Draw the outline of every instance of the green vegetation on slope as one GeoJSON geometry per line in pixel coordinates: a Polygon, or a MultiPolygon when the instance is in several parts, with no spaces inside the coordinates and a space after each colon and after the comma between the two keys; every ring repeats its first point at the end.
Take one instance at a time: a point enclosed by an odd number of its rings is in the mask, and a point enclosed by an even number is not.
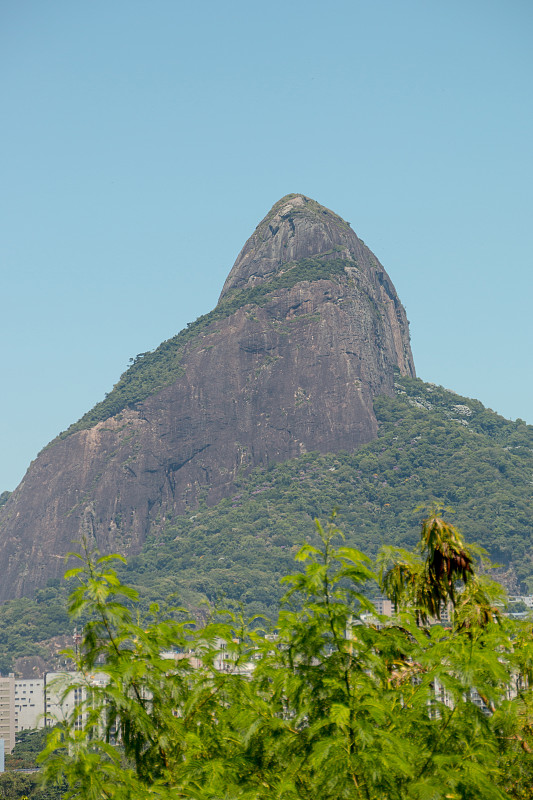
{"type": "Polygon", "coordinates": [[[47,649],[36,644],[56,636],[67,634],[71,628],[66,608],[66,593],[64,587],[59,587],[59,581],[51,581],[51,585],[44,589],[37,591],[33,599],[25,598],[8,601],[0,605],[0,674],[6,674],[12,670],[16,659],[23,656],[39,656],[46,659],[48,655],[47,649]]]}
{"type": "Polygon", "coordinates": [[[280,596],[279,580],[289,567],[294,553],[314,518],[326,516],[336,507],[349,544],[374,555],[382,543],[409,547],[415,542],[420,519],[416,507],[436,498],[455,509],[454,522],[488,550],[495,560],[512,568],[518,582],[533,591],[531,540],[533,513],[533,426],[507,421],[479,403],[418,380],[401,378],[396,398],[378,397],[374,404],[380,425],[378,439],[355,452],[326,455],[311,453],[265,470],[259,468],[243,480],[237,494],[213,507],[171,520],[164,533],[147,541],[142,553],[129,560],[129,578],[147,599],[167,596],[171,591],[213,601],[221,595],[244,602],[250,611],[272,613],[280,596]]]}
{"type": "Polygon", "coordinates": [[[284,270],[269,280],[255,287],[233,292],[224,297],[211,312],[200,317],[175,336],[159,345],[154,351],[138,354],[129,368],[105,398],[58,437],[63,438],[78,431],[86,429],[117,414],[126,407],[138,403],[176,381],[183,373],[182,359],[186,345],[208,329],[211,324],[226,318],[247,305],[264,306],[279,289],[289,289],[299,282],[338,279],[345,274],[345,266],[355,266],[355,262],[337,258],[308,258],[284,265],[284,270]]]}
{"type": "MultiPolygon", "coordinates": [[[[308,532],[313,517],[327,517],[335,507],[348,542],[373,556],[382,544],[412,546],[417,538],[421,514],[414,509],[436,498],[456,509],[452,521],[489,551],[493,559],[508,568],[508,580],[514,577],[523,590],[533,592],[532,532],[533,508],[533,426],[505,420],[479,403],[416,379],[398,378],[396,398],[379,397],[374,401],[379,424],[378,439],[354,452],[325,455],[311,453],[265,470],[259,468],[243,479],[234,496],[214,506],[171,519],[163,533],[147,541],[142,553],[129,559],[126,579],[138,588],[144,603],[165,600],[174,593],[186,606],[199,608],[207,599],[211,603],[222,597],[243,602],[249,612],[275,614],[281,592],[279,580],[291,567],[294,552],[308,532]]],[[[30,653],[34,642],[56,634],[54,616],[60,621],[60,598],[55,605],[24,599],[0,605],[0,669],[5,671],[15,656],[30,653]]]]}

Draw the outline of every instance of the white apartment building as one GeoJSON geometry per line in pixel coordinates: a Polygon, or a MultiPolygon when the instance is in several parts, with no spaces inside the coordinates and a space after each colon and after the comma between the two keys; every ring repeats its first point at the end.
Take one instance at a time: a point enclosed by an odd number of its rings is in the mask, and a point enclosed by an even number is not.
{"type": "Polygon", "coordinates": [[[28,679],[24,680],[15,680],[15,728],[16,732],[24,730],[32,730],[44,727],[44,679],[28,679]]]}
{"type": "MultiPolygon", "coordinates": [[[[34,679],[16,680],[13,673],[6,677],[0,677],[0,739],[4,741],[6,754],[11,753],[15,745],[15,737],[19,731],[36,729],[54,725],[56,721],[66,718],[77,703],[86,698],[87,689],[91,686],[104,685],[108,677],[98,673],[89,678],[84,687],[80,674],[63,672],[61,673],[47,673],[44,679],[34,679]],[[62,698],[65,687],[78,679],[80,685],[62,698]]],[[[79,719],[79,728],[83,723],[82,717],[79,719]]]]}
{"type": "Polygon", "coordinates": [[[4,740],[5,753],[10,755],[15,745],[15,680],[14,673],[10,673],[7,677],[0,677],[0,739],[4,740]]]}
{"type": "Polygon", "coordinates": [[[5,740],[5,753],[11,753],[14,746],[16,733],[23,730],[40,728],[44,726],[44,679],[16,680],[12,672],[6,677],[0,677],[0,739],[5,740]]]}
{"type": "MultiPolygon", "coordinates": [[[[46,727],[53,727],[57,722],[68,718],[76,706],[86,700],[91,687],[105,686],[108,681],[108,676],[103,673],[95,673],[85,677],[80,673],[63,671],[65,672],[52,672],[46,673],[44,681],[44,723],[46,727]],[[73,688],[65,694],[66,691],[71,684],[75,684],[73,688]]],[[[76,722],[75,727],[81,729],[84,723],[83,715],[80,715],[76,722]]]]}
{"type": "Polygon", "coordinates": [[[391,600],[383,596],[379,596],[372,601],[375,607],[377,614],[382,615],[389,617],[393,616],[395,609],[395,607],[391,600]]]}

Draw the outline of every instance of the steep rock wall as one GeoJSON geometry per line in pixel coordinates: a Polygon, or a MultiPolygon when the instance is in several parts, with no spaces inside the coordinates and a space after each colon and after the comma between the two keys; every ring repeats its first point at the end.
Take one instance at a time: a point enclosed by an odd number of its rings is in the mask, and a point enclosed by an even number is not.
{"type": "Polygon", "coordinates": [[[378,429],[371,402],[377,394],[392,394],[394,370],[414,376],[406,316],[388,275],[375,257],[341,218],[303,195],[290,195],[277,203],[243,248],[224,286],[220,306],[233,297],[254,298],[227,314],[209,321],[180,348],[180,376],[142,401],[124,407],[120,412],[52,443],[31,465],[23,481],[0,510],[0,600],[29,593],[64,571],[64,556],[84,536],[102,551],[137,552],[150,532],[156,532],[170,515],[195,508],[201,497],[211,504],[232,493],[236,476],[253,467],[287,459],[309,451],[331,452],[350,450],[373,439],[378,429]],[[245,294],[250,289],[262,289],[261,293],[245,294]]]}

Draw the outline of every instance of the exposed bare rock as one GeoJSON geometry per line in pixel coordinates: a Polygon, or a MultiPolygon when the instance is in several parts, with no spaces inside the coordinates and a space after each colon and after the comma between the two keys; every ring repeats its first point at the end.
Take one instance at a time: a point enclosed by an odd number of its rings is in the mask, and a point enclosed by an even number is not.
{"type": "MultiPolygon", "coordinates": [[[[201,497],[211,504],[232,493],[236,475],[256,466],[284,460],[309,451],[331,452],[353,449],[374,438],[378,429],[371,402],[377,394],[393,394],[394,369],[414,376],[406,316],[390,279],[378,260],[341,218],[303,195],[289,195],[277,203],[246,243],[224,285],[219,305],[190,335],[165,342],[157,352],[158,378],[142,401],[125,397],[118,413],[94,415],[46,448],[30,466],[21,484],[0,509],[0,600],[27,594],[64,571],[64,556],[83,535],[104,551],[136,552],[150,532],[157,531],[169,515],[195,508],[201,497]],[[172,360],[173,368],[165,374],[162,354],[172,360]]],[[[118,389],[129,380],[126,372],[111,399],[122,396],[118,389]]]]}

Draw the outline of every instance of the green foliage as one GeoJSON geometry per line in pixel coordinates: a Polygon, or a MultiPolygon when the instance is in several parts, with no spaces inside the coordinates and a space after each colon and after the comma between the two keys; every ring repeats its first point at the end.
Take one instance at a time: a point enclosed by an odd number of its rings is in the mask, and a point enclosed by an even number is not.
{"type": "Polygon", "coordinates": [[[13,670],[15,659],[25,656],[40,656],[45,658],[49,655],[46,648],[37,644],[53,637],[63,635],[71,630],[66,605],[66,592],[61,588],[50,586],[36,592],[33,599],[25,598],[8,601],[0,605],[0,674],[6,674],[13,670]]]}
{"type": "Polygon", "coordinates": [[[106,397],[58,438],[63,438],[77,431],[89,428],[97,423],[117,414],[125,408],[136,404],[171,384],[184,373],[183,360],[188,346],[204,334],[215,323],[228,317],[241,308],[251,305],[263,306],[281,289],[288,289],[300,282],[337,279],[345,275],[344,266],[353,266],[355,262],[337,258],[308,258],[284,265],[283,271],[264,283],[252,288],[234,291],[225,296],[211,312],[200,317],[175,336],[159,345],[154,351],[138,354],[131,365],[106,397]]]}
{"type": "Polygon", "coordinates": [[[5,491],[1,493],[0,494],[0,507],[6,503],[11,493],[10,491],[5,491]]]}
{"type": "Polygon", "coordinates": [[[7,770],[22,769],[29,770],[38,768],[36,761],[37,756],[41,753],[45,746],[48,733],[47,729],[42,728],[35,730],[24,730],[17,733],[15,746],[11,754],[6,755],[5,760],[7,770]]]}
{"type": "MultiPolygon", "coordinates": [[[[467,547],[459,531],[437,515],[438,506],[422,524],[421,541],[415,553],[389,546],[383,547],[378,556],[380,567],[380,584],[397,609],[409,608],[414,611],[418,623],[427,624],[429,620],[440,621],[444,612],[453,607],[456,612],[456,623],[459,619],[462,625],[468,627],[473,623],[472,613],[477,625],[484,627],[488,622],[499,621],[500,615],[487,590],[493,584],[479,579],[474,572],[474,552],[484,555],[484,551],[479,548],[474,549],[467,547]],[[461,597],[456,596],[456,583],[461,580],[461,597]]],[[[501,602],[504,598],[496,592],[497,599],[501,602]]]]}
{"type": "MultiPolygon", "coordinates": [[[[304,570],[284,579],[286,589],[277,625],[265,635],[237,614],[220,613],[200,626],[180,612],[163,616],[155,605],[143,620],[120,600],[136,598],[130,588],[120,582],[108,559],[91,560],[72,573],[81,583],[70,599],[73,613],[91,613],[77,660],[79,675],[70,688],[85,688],[85,696],[51,735],[41,760],[47,785],[68,782],[66,797],[99,800],[195,798],[199,800],[337,800],[341,798],[372,800],[479,800],[517,800],[528,797],[533,777],[532,726],[533,631],[531,625],[496,619],[478,620],[474,584],[478,587],[473,560],[464,592],[457,583],[462,566],[446,571],[454,590],[445,593],[452,605],[470,608],[449,625],[423,626],[416,622],[431,611],[430,606],[406,607],[392,619],[378,618],[362,590],[368,581],[376,581],[371,561],[358,550],[346,546],[333,520],[324,528],[317,521],[314,542],[303,545],[296,556],[304,570]],[[108,682],[95,687],[91,680],[96,663],[108,682]],[[225,654],[224,669],[215,667],[220,654],[225,654]],[[174,659],[162,657],[172,647],[174,659]]],[[[457,531],[433,517],[427,521],[419,559],[430,584],[438,580],[434,564],[449,557],[451,544],[470,554],[457,531]]]]}
{"type": "Polygon", "coordinates": [[[461,578],[465,587],[469,588],[473,574],[473,561],[471,553],[465,546],[461,536],[452,526],[436,516],[432,516],[423,522],[419,559],[413,558],[412,554],[397,548],[385,547],[380,555],[384,560],[381,572],[383,588],[398,608],[403,599],[417,612],[417,621],[427,623],[429,618],[441,620],[441,611],[450,601],[455,607],[455,582],[461,578]]]}
{"type": "Polygon", "coordinates": [[[44,750],[50,729],[42,729],[36,730],[27,730],[17,733],[15,746],[11,754],[6,754],[5,761],[6,771],[0,775],[0,800],[53,800],[61,800],[66,787],[64,783],[54,786],[44,787],[38,773],[37,757],[44,750]],[[28,771],[23,774],[20,770],[28,771]]]}
{"type": "Polygon", "coordinates": [[[11,771],[7,771],[0,775],[0,800],[62,800],[66,787],[61,785],[42,788],[38,773],[24,774],[11,771]]]}

